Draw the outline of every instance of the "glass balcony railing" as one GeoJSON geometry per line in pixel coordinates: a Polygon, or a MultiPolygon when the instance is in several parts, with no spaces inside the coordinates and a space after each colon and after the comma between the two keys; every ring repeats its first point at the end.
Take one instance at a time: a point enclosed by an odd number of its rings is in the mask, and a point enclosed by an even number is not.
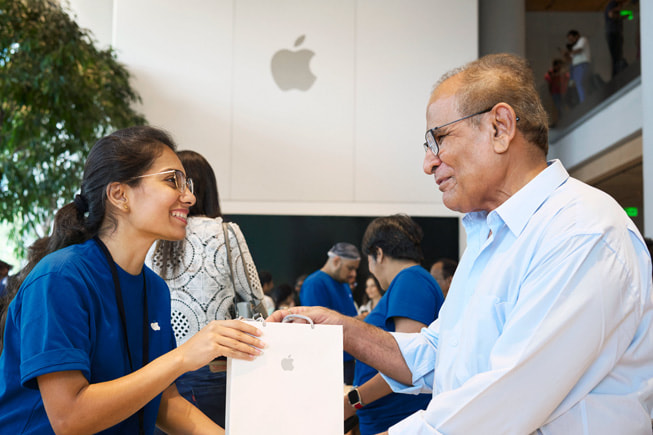
{"type": "Polygon", "coordinates": [[[579,102],[575,85],[573,82],[568,86],[567,91],[562,102],[562,110],[556,107],[549,107],[549,113],[551,121],[551,127],[557,130],[566,130],[582,120],[605,102],[616,96],[623,90],[627,89],[630,85],[639,80],[641,73],[640,62],[638,61],[630,64],[621,71],[611,80],[606,82],[597,73],[589,78],[586,85],[587,93],[584,101],[579,102]]]}
{"type": "Polygon", "coordinates": [[[536,0],[530,0],[526,18],[526,35],[527,57],[533,66],[538,89],[546,110],[549,114],[550,124],[554,134],[570,130],[614,99],[640,82],[640,31],[639,2],[635,0],[625,0],[605,2],[590,2],[584,7],[568,8],[569,4],[560,2],[558,8],[548,5],[542,7],[536,0]]]}

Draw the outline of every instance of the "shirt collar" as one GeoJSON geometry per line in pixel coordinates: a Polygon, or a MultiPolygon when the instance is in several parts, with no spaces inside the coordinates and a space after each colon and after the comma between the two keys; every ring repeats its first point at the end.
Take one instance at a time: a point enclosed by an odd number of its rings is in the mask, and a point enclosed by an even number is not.
{"type": "Polygon", "coordinates": [[[502,219],[513,234],[517,237],[524,229],[531,217],[553,192],[561,185],[566,182],[569,177],[568,173],[560,161],[556,159],[548,162],[548,166],[532,180],[513,195],[501,205],[494,210],[490,215],[495,213],[502,219]]]}

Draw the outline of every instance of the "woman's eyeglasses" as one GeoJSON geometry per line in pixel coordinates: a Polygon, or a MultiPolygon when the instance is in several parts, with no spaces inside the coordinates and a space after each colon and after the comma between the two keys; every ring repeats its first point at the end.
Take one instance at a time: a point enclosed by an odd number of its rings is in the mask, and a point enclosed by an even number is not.
{"type": "Polygon", "coordinates": [[[147,174],[135,177],[127,181],[130,181],[135,179],[158,175],[170,174],[174,174],[174,179],[177,190],[182,194],[188,189],[194,195],[194,184],[192,178],[187,178],[185,174],[181,170],[173,169],[169,170],[151,174],[147,174]]]}

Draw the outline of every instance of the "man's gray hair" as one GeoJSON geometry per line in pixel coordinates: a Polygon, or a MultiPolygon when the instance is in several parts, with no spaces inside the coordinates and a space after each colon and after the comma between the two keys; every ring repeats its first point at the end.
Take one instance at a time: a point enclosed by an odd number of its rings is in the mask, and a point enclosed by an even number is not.
{"type": "Polygon", "coordinates": [[[329,257],[333,257],[337,256],[345,259],[354,260],[360,260],[361,257],[358,248],[354,245],[350,243],[344,242],[340,242],[333,245],[327,254],[329,257]]]}
{"type": "MultiPolygon", "coordinates": [[[[535,145],[542,150],[546,157],[548,150],[548,116],[543,107],[535,86],[532,69],[525,59],[515,55],[503,53],[487,55],[460,67],[454,69],[444,74],[434,87],[434,91],[445,81],[455,76],[461,80],[456,95],[458,113],[463,116],[483,110],[502,102],[509,104],[515,112],[519,120],[517,127],[529,142],[535,145]]],[[[470,120],[472,125],[478,125],[480,121],[477,117],[470,120]]]]}

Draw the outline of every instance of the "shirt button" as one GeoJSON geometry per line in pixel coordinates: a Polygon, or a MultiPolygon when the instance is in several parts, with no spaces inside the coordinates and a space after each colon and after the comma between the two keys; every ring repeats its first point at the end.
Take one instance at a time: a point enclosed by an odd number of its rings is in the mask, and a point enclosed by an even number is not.
{"type": "Polygon", "coordinates": [[[459,342],[458,343],[458,339],[454,337],[450,341],[450,345],[453,347],[457,347],[459,342]]]}

